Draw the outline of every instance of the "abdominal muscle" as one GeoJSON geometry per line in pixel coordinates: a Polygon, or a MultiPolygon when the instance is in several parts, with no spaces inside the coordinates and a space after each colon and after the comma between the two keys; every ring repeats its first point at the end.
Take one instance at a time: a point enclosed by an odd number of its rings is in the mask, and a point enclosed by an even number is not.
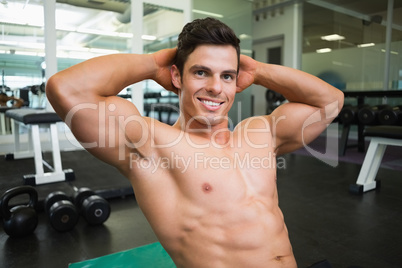
{"type": "Polygon", "coordinates": [[[268,155],[274,157],[269,150],[255,150],[240,148],[231,150],[206,149],[197,151],[198,155],[202,155],[202,159],[198,159],[189,145],[180,143],[175,150],[161,150],[158,154],[152,155],[155,159],[173,157],[172,153],[180,152],[179,159],[191,159],[186,169],[181,162],[173,168],[159,168],[154,172],[142,169],[133,169],[130,175],[138,203],[151,225],[160,242],[172,258],[177,267],[254,267],[280,267],[293,268],[297,267],[293,254],[282,213],[279,208],[276,184],[276,166],[274,161],[272,167],[263,166],[259,167],[250,162],[250,167],[246,166],[234,165],[234,158],[229,161],[233,166],[228,167],[224,165],[220,168],[216,168],[215,159],[225,159],[237,154],[242,164],[244,159],[252,161],[259,158],[263,159],[268,155]],[[248,152],[252,152],[252,158],[246,158],[248,152]]]}
{"type": "MultiPolygon", "coordinates": [[[[264,200],[255,196],[246,196],[237,200],[212,200],[213,206],[208,206],[209,200],[205,200],[204,205],[198,206],[196,202],[185,200],[179,203],[179,210],[177,222],[169,234],[160,236],[160,240],[178,267],[296,267],[283,216],[277,204],[277,200],[264,200]]],[[[214,199],[211,195],[204,198],[214,199]]]]}

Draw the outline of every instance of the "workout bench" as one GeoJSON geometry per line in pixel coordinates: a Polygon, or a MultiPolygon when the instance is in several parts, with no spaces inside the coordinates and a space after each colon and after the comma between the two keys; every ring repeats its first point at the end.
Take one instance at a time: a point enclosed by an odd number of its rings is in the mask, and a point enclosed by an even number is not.
{"type": "Polygon", "coordinates": [[[7,160],[30,158],[34,157],[36,174],[24,175],[24,184],[35,185],[74,180],[75,178],[73,171],[70,169],[62,170],[62,166],[58,136],[57,123],[61,121],[60,117],[55,112],[47,112],[43,110],[31,109],[14,109],[6,111],[6,116],[14,120],[14,153],[5,155],[7,160]],[[50,138],[52,150],[53,163],[53,167],[43,160],[40,136],[40,128],[46,129],[50,129],[50,138]],[[20,140],[20,126],[25,126],[28,130],[28,150],[22,150],[20,140]],[[44,173],[44,165],[52,171],[44,173]]]}
{"type": "Polygon", "coordinates": [[[380,181],[375,179],[387,146],[388,145],[398,146],[402,146],[402,126],[374,126],[372,127],[367,127],[364,131],[364,136],[371,137],[371,140],[363,163],[357,180],[355,184],[350,185],[349,192],[360,194],[367,191],[375,189],[376,187],[380,185],[380,181]]]}
{"type": "Polygon", "coordinates": [[[3,135],[7,134],[8,127],[7,124],[8,123],[5,116],[6,111],[12,109],[11,107],[0,107],[0,135],[3,135]]]}

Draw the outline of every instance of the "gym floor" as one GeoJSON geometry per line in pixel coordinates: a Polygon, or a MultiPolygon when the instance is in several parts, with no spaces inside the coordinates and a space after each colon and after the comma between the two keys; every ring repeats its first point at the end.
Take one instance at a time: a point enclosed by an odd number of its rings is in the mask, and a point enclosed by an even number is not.
{"type": "MultiPolygon", "coordinates": [[[[350,194],[348,190],[350,184],[354,183],[360,170],[360,164],[341,161],[335,169],[313,157],[298,153],[284,156],[286,168],[278,169],[278,178],[279,204],[284,214],[295,256],[300,267],[306,267],[320,260],[327,259],[334,268],[360,267],[369,268],[393,268],[402,267],[402,184],[401,171],[382,167],[377,176],[381,181],[381,189],[360,195],[350,194]]],[[[77,262],[129,249],[158,241],[138,207],[132,194],[122,197],[109,199],[112,210],[110,217],[102,226],[88,226],[81,217],[77,226],[71,232],[59,233],[51,228],[44,212],[39,212],[39,224],[33,234],[23,238],[9,238],[0,226],[0,267],[67,267],[69,263],[77,262]]],[[[94,186],[106,178],[112,185],[120,184],[122,189],[127,187],[127,183],[115,170],[92,158],[85,152],[62,152],[63,167],[71,166],[76,174],[76,184],[90,181],[94,186]]],[[[8,186],[21,183],[19,176],[32,167],[26,159],[10,162],[0,159],[0,193],[4,192],[8,186]]],[[[58,184],[37,187],[43,189],[58,189],[58,184]]]]}

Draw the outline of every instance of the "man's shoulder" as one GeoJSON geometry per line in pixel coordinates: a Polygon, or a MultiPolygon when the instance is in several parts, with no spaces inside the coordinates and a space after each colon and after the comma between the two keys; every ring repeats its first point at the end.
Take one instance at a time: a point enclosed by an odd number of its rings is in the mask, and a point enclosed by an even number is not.
{"type": "Polygon", "coordinates": [[[268,132],[270,131],[272,119],[270,115],[258,115],[260,116],[255,116],[249,117],[243,120],[236,126],[234,130],[235,132],[244,131],[248,131],[252,129],[261,129],[262,132],[264,129],[268,132]]]}
{"type": "Polygon", "coordinates": [[[151,138],[155,146],[156,145],[167,146],[175,144],[183,137],[185,133],[180,129],[174,125],[170,125],[160,121],[154,118],[148,117],[143,117],[145,122],[147,123],[149,131],[149,138],[151,138]]]}

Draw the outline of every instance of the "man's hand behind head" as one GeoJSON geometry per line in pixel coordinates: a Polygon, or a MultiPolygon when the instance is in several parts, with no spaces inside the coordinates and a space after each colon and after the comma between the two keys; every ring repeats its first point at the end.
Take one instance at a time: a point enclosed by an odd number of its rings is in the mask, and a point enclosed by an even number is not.
{"type": "Polygon", "coordinates": [[[172,84],[170,69],[173,63],[177,50],[176,48],[172,48],[170,49],[165,49],[158,51],[153,54],[153,56],[157,70],[156,71],[153,80],[155,81],[167,90],[173,92],[177,94],[178,92],[177,88],[172,84]]]}
{"type": "Polygon", "coordinates": [[[236,85],[237,87],[236,89],[237,93],[242,92],[243,90],[247,88],[254,83],[255,83],[255,76],[258,65],[258,64],[259,63],[250,57],[244,55],[240,55],[240,59],[239,72],[237,79],[236,85]]]}

